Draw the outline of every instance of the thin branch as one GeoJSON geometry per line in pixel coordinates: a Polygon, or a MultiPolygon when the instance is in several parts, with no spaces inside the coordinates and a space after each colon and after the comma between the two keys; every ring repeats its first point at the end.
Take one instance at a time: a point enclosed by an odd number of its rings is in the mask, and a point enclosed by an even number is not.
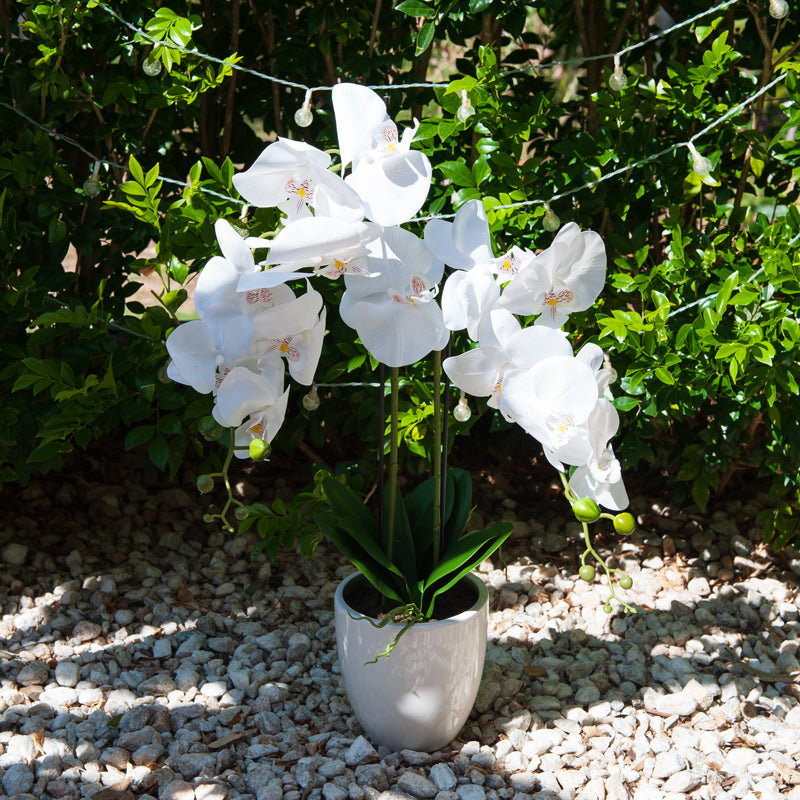
{"type": "MultiPolygon", "coordinates": [[[[232,70],[229,82],[225,106],[225,112],[223,133],[220,157],[224,158],[229,154],[233,120],[237,72],[232,70]]],[[[232,0],[231,8],[232,18],[232,27],[230,49],[231,53],[236,53],[238,48],[240,21],[240,0],[232,0]]]]}
{"type": "Polygon", "coordinates": [[[370,58],[373,56],[374,48],[376,43],[376,39],[379,17],[381,10],[382,0],[377,0],[373,15],[368,50],[368,54],[370,58]]]}

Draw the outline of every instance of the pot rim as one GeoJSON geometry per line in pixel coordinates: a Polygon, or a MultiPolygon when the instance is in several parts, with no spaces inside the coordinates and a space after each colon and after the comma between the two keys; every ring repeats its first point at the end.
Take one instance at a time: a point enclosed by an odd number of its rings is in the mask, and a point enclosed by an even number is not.
{"type": "MultiPolygon", "coordinates": [[[[469,608],[455,616],[442,620],[438,620],[415,623],[415,625],[424,625],[428,630],[437,626],[445,626],[464,621],[478,613],[488,601],[488,590],[485,583],[475,574],[471,572],[465,575],[461,580],[469,580],[476,590],[478,595],[474,604],[469,608]]],[[[352,620],[370,620],[376,623],[374,619],[353,609],[344,598],[344,592],[347,585],[358,577],[363,577],[360,570],[356,570],[341,581],[335,592],[334,599],[335,608],[341,608],[352,620]]],[[[404,628],[404,623],[387,623],[383,628],[389,630],[404,628]]]]}

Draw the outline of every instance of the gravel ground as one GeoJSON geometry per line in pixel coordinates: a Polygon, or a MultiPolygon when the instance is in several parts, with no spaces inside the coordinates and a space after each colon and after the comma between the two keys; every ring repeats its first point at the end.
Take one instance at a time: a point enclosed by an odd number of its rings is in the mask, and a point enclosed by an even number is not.
{"type": "MultiPolygon", "coordinates": [[[[456,742],[435,754],[377,750],[363,737],[343,691],[335,649],[332,598],[337,582],[351,569],[322,545],[313,560],[282,557],[272,565],[248,560],[253,539],[226,536],[200,521],[206,504],[193,490],[163,487],[163,479],[126,458],[109,471],[72,472],[38,481],[13,498],[5,492],[0,533],[0,786],[1,798],[227,800],[468,800],[722,798],[800,798],[800,675],[796,561],[767,555],[753,526],[756,507],[736,501],[710,516],[633,501],[641,528],[632,538],[606,538],[604,552],[635,579],[627,598],[641,610],[636,615],[604,614],[604,588],[577,581],[578,528],[559,519],[528,519],[523,509],[497,489],[484,489],[479,507],[517,521],[504,569],[498,560],[480,567],[492,601],[490,644],[477,706],[456,742]]],[[[551,497],[551,515],[564,509],[551,497]]]]}

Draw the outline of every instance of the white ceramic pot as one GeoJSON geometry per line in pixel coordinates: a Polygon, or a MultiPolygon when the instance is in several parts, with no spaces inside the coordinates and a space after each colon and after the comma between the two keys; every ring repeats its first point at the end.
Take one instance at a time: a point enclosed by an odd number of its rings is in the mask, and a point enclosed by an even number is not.
{"type": "Polygon", "coordinates": [[[391,643],[403,626],[399,623],[391,623],[381,628],[374,627],[365,616],[356,612],[345,603],[344,596],[351,581],[361,576],[355,573],[344,580],[337,589],[334,601],[338,654],[348,699],[362,728],[373,744],[386,746],[392,750],[409,749],[420,751],[433,751],[445,746],[457,736],[472,709],[480,683],[486,651],[488,624],[488,595],[486,587],[480,579],[471,574],[466,577],[477,591],[477,600],[470,609],[445,620],[415,624],[405,632],[388,658],[382,658],[376,663],[369,663],[391,643]]]}

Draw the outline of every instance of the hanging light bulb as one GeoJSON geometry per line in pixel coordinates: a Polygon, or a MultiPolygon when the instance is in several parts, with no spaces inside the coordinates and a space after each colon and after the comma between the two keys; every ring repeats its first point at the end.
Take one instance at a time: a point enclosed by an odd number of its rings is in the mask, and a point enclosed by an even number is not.
{"type": "Polygon", "coordinates": [[[550,232],[554,232],[558,230],[561,224],[559,217],[551,209],[548,204],[545,204],[545,212],[543,218],[543,226],[546,231],[550,232]]]}
{"type": "Polygon", "coordinates": [[[297,110],[294,116],[295,123],[299,126],[304,128],[310,126],[313,119],[313,115],[311,109],[311,99],[312,89],[307,89],[303,103],[300,109],[297,110]]]}
{"type": "Polygon", "coordinates": [[[142,70],[147,76],[154,77],[160,74],[162,67],[161,61],[158,57],[154,57],[153,52],[146,58],[142,64],[142,70]]]}
{"type": "Polygon", "coordinates": [[[320,405],[320,401],[316,385],[312,385],[311,391],[302,398],[302,404],[305,410],[310,412],[318,409],[320,405]]]}
{"type": "Polygon", "coordinates": [[[472,414],[465,394],[462,390],[458,403],[453,412],[454,418],[459,422],[466,422],[470,419],[472,414]]]}
{"type": "Polygon", "coordinates": [[[471,104],[466,90],[461,90],[461,104],[456,113],[457,118],[463,125],[467,122],[469,118],[475,114],[475,111],[471,104]]]}
{"type": "Polygon", "coordinates": [[[690,141],[687,146],[692,156],[692,166],[695,173],[701,176],[708,175],[712,169],[711,161],[707,158],[701,155],[694,145],[690,141]]]}
{"type": "Polygon", "coordinates": [[[786,0],[770,0],[769,7],[769,12],[772,17],[776,19],[783,19],[789,14],[789,6],[786,0]]]}
{"type": "Polygon", "coordinates": [[[86,195],[90,197],[96,197],[103,190],[99,178],[100,161],[95,161],[92,173],[83,184],[83,189],[86,195]]]}
{"type": "Polygon", "coordinates": [[[618,374],[612,365],[608,353],[604,353],[604,362],[603,367],[609,374],[608,381],[609,385],[614,384],[618,379],[618,374]]]}
{"type": "Polygon", "coordinates": [[[612,90],[620,92],[627,86],[628,81],[622,69],[620,61],[620,57],[618,54],[614,56],[614,70],[612,75],[609,79],[609,85],[612,90]]]}

